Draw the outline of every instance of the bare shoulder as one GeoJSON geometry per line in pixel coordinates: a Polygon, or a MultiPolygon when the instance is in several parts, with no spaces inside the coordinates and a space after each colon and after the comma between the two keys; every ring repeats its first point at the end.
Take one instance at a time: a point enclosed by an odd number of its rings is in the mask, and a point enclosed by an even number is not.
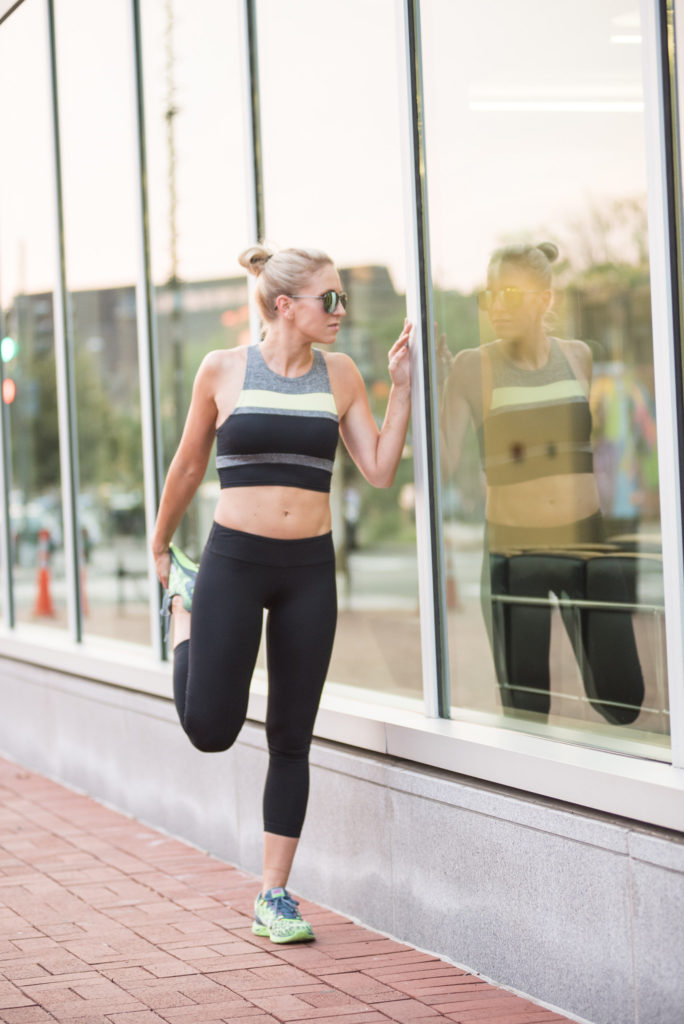
{"type": "Polygon", "coordinates": [[[234,380],[243,380],[246,363],[246,347],[238,347],[233,349],[212,350],[204,356],[195,377],[195,386],[206,389],[216,390],[230,384],[234,380]]]}
{"type": "Polygon", "coordinates": [[[352,379],[359,375],[359,370],[351,357],[345,353],[339,352],[324,352],[323,354],[327,370],[332,382],[334,378],[341,382],[352,379]]]}
{"type": "Polygon", "coordinates": [[[586,374],[590,374],[592,369],[593,359],[592,353],[590,347],[583,341],[579,339],[558,339],[561,349],[575,370],[580,369],[586,374]]]}
{"type": "Polygon", "coordinates": [[[209,374],[237,372],[245,367],[247,350],[246,346],[239,346],[231,349],[225,349],[213,350],[205,355],[199,368],[198,372],[209,374]]]}
{"type": "Polygon", "coordinates": [[[481,391],[482,369],[482,349],[478,348],[463,349],[454,356],[451,366],[448,379],[448,393],[453,396],[459,395],[469,400],[475,390],[481,391]]]}
{"type": "Polygon", "coordinates": [[[197,371],[193,388],[193,401],[202,405],[212,406],[218,422],[222,422],[233,409],[238,398],[244,377],[246,364],[246,347],[238,347],[234,349],[214,350],[205,355],[197,371]]]}
{"type": "Polygon", "coordinates": [[[364,387],[361,374],[353,359],[345,353],[337,352],[325,352],[324,358],[331,386],[336,395],[350,395],[354,391],[364,387]]]}
{"type": "Polygon", "coordinates": [[[361,373],[352,358],[345,353],[337,352],[325,352],[324,357],[334,400],[341,421],[349,411],[360,400],[365,401],[365,387],[361,373]]]}
{"type": "MultiPolygon", "coordinates": [[[[453,365],[458,367],[463,374],[479,372],[482,361],[482,348],[468,348],[460,351],[456,354],[453,361],[453,365]]],[[[484,346],[485,349],[490,346],[484,346]]]]}
{"type": "Polygon", "coordinates": [[[574,354],[580,358],[591,361],[592,357],[591,349],[587,343],[579,339],[558,339],[563,350],[567,353],[574,354]]]}
{"type": "Polygon", "coordinates": [[[559,344],[575,376],[582,386],[588,398],[592,382],[593,370],[593,358],[591,350],[586,343],[578,339],[559,339],[559,344]]]}

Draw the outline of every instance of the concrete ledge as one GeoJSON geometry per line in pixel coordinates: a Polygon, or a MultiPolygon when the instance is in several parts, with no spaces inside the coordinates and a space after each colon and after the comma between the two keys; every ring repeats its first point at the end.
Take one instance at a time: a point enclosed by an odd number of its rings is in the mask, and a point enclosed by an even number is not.
{"type": "MultiPolygon", "coordinates": [[[[684,769],[648,757],[665,756],[633,744],[626,753],[585,747],[586,736],[577,736],[573,743],[569,728],[558,731],[549,726],[543,736],[501,727],[501,723],[427,718],[419,701],[386,696],[382,704],[371,691],[327,683],[316,723],[316,737],[494,784],[674,830],[684,833],[684,769]]],[[[0,649],[5,657],[31,666],[54,669],[62,675],[167,699],[171,696],[170,665],[156,661],[150,651],[123,642],[90,641],[76,646],[65,635],[43,627],[26,625],[20,630],[0,633],[0,649]]],[[[248,714],[256,721],[265,720],[266,684],[263,673],[256,672],[253,682],[248,714]]]]}
{"type": "MultiPolygon", "coordinates": [[[[312,789],[307,823],[291,884],[308,896],[390,934],[444,956],[491,979],[597,1024],[651,1024],[673,1021],[673,1007],[684,1005],[684,980],[678,951],[684,947],[684,842],[681,836],[433,769],[319,740],[312,749],[312,789]]],[[[180,729],[170,700],[94,682],[17,661],[0,659],[0,690],[4,713],[0,722],[0,750],[20,763],[66,782],[248,870],[259,873],[261,855],[261,793],[267,764],[263,726],[248,721],[235,747],[223,754],[205,755],[193,750],[180,729]]]]}

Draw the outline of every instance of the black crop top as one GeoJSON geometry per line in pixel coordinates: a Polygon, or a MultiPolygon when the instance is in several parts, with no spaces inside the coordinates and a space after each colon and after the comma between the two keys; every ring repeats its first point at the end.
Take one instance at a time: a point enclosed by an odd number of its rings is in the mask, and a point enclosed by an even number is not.
{"type": "Polygon", "coordinates": [[[323,354],[313,349],[314,364],[306,374],[292,378],[284,377],[271,370],[264,361],[259,344],[248,348],[245,378],[235,409],[217,429],[217,465],[221,488],[249,486],[279,485],[329,493],[334,459],[339,435],[338,417],[323,354]]]}
{"type": "Polygon", "coordinates": [[[552,337],[548,362],[537,370],[525,370],[508,359],[498,345],[490,345],[482,358],[489,358],[491,366],[491,400],[477,433],[481,456],[488,485],[502,485],[521,482],[546,476],[593,472],[593,456],[591,442],[592,418],[587,398],[557,340],[552,337]]]}

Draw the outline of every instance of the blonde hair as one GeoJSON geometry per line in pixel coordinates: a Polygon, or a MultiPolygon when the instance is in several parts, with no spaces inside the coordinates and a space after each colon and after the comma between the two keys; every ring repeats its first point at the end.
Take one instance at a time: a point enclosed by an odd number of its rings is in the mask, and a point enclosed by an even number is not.
{"type": "Polygon", "coordinates": [[[305,287],[308,280],[316,271],[333,262],[328,255],[319,250],[302,248],[289,248],[278,251],[271,250],[264,245],[256,245],[247,249],[238,257],[240,265],[257,278],[255,296],[262,318],[267,321],[274,321],[276,317],[276,300],[279,295],[296,295],[305,287]]]}
{"type": "Polygon", "coordinates": [[[527,272],[536,279],[543,290],[552,288],[552,271],[551,264],[558,258],[559,252],[558,247],[552,242],[542,242],[537,245],[525,244],[509,245],[496,250],[492,255],[488,268],[489,274],[497,275],[502,264],[508,264],[518,267],[527,272]]]}

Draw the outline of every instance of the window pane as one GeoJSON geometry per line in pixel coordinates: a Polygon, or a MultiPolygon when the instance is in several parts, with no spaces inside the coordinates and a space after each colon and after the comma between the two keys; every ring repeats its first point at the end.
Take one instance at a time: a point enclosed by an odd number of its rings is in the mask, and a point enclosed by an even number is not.
{"type": "MultiPolygon", "coordinates": [[[[240,7],[237,0],[218,4],[211,0],[151,0],[142,5],[143,51],[152,265],[159,356],[164,470],[168,466],[179,441],[190,400],[193,378],[203,357],[211,350],[250,343],[246,278],[236,259],[249,243],[243,98],[240,7]]],[[[211,458],[205,480],[177,532],[176,543],[198,557],[210,527],[218,491],[217,473],[211,458]]]]}
{"type": "Polygon", "coordinates": [[[16,620],[65,627],[66,619],[58,425],[56,399],[53,294],[56,278],[55,221],[51,177],[52,149],[45,5],[29,0],[11,16],[0,34],[0,128],[4,151],[0,188],[0,250],[4,388],[8,411],[11,457],[10,513],[16,620]]]}
{"type": "Polygon", "coordinates": [[[561,0],[552,6],[532,1],[523,7],[496,0],[475,5],[431,0],[422,4],[427,144],[436,334],[445,381],[442,396],[444,524],[453,713],[477,713],[509,725],[618,749],[649,749],[658,757],[669,744],[647,224],[639,9],[610,0],[561,0]],[[552,241],[545,253],[535,245],[552,241]]]}
{"type": "Polygon", "coordinates": [[[144,525],[142,451],[137,346],[135,282],[137,275],[136,227],[137,219],[133,77],[129,5],[106,0],[95,5],[87,0],[64,0],[56,6],[57,57],[62,145],[67,278],[73,327],[80,487],[78,511],[81,540],[84,632],[142,643],[150,642],[146,547],[144,525]]]}
{"type": "MultiPolygon", "coordinates": [[[[343,8],[329,0],[299,0],[285,4],[272,0],[259,0],[257,6],[261,87],[264,182],[267,236],[283,246],[302,244],[327,251],[336,262],[349,298],[348,312],[336,345],[354,358],[364,378],[376,419],[381,422],[388,394],[387,350],[400,332],[405,314],[404,225],[397,79],[398,11],[392,0],[350,0],[343,8]]],[[[393,487],[380,491],[367,485],[343,449],[339,450],[333,482],[334,534],[339,571],[340,618],[329,678],[336,682],[379,690],[388,695],[416,697],[422,694],[414,510],[413,468],[409,442],[393,487]]]]}

